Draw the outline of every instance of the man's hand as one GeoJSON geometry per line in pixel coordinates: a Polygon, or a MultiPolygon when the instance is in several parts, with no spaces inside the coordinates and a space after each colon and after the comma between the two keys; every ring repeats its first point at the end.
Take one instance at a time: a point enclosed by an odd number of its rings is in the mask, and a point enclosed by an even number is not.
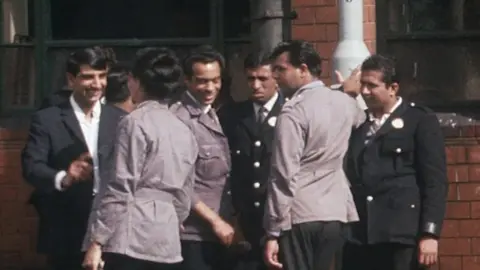
{"type": "Polygon", "coordinates": [[[103,269],[104,262],[103,262],[101,258],[102,254],[101,247],[100,245],[96,243],[92,243],[86,252],[82,266],[84,268],[88,270],[99,270],[103,269]]]}
{"type": "Polygon", "coordinates": [[[359,67],[358,67],[356,68],[355,68],[347,79],[344,79],[340,72],[339,71],[335,71],[337,81],[342,84],[343,89],[345,93],[349,94],[350,96],[355,97],[359,95],[361,91],[360,76],[361,72],[359,67]]]}
{"type": "Polygon", "coordinates": [[[218,237],[219,237],[221,241],[224,245],[229,246],[231,245],[234,237],[234,230],[232,226],[220,218],[217,218],[213,223],[213,230],[217,236],[218,237]]]}
{"type": "Polygon", "coordinates": [[[66,177],[62,181],[62,187],[67,188],[76,183],[79,182],[90,180],[92,179],[92,173],[93,169],[91,164],[92,156],[88,153],[84,153],[77,159],[72,162],[68,168],[66,177]]]}
{"type": "Polygon", "coordinates": [[[431,238],[423,238],[419,243],[419,263],[422,265],[429,266],[433,265],[437,263],[438,255],[438,240],[431,238]]]}
{"type": "Polygon", "coordinates": [[[283,265],[279,262],[278,256],[279,250],[279,245],[277,240],[273,239],[270,239],[266,241],[265,246],[264,256],[264,260],[267,265],[267,266],[271,267],[275,269],[282,269],[283,265]]]}

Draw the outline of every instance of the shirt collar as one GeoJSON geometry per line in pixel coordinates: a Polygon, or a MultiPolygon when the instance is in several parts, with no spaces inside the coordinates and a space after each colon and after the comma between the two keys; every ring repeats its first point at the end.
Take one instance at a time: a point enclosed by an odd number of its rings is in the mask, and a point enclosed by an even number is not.
{"type": "MultiPolygon", "coordinates": [[[[277,100],[279,95],[278,92],[275,92],[275,93],[267,102],[263,104],[263,108],[265,108],[266,112],[270,112],[273,108],[277,100]]],[[[258,111],[261,105],[257,103],[253,102],[254,106],[255,112],[259,112],[258,111]]]]}
{"type": "MultiPolygon", "coordinates": [[[[84,111],[83,111],[75,100],[72,93],[69,99],[71,105],[76,115],[80,115],[85,118],[85,114],[84,111]]],[[[94,106],[92,112],[92,119],[99,119],[101,111],[101,103],[98,101],[97,101],[94,106]]]]}
{"type": "Polygon", "coordinates": [[[399,97],[397,101],[393,107],[391,108],[389,112],[384,114],[379,118],[373,117],[375,116],[371,113],[369,112],[368,114],[370,122],[371,121],[386,119],[401,105],[402,101],[402,97],[399,97]]]}
{"type": "Polygon", "coordinates": [[[207,114],[210,110],[211,109],[211,105],[210,104],[206,105],[201,104],[191,93],[188,89],[187,92],[186,90],[187,94],[196,104],[201,109],[203,113],[207,114]]]}

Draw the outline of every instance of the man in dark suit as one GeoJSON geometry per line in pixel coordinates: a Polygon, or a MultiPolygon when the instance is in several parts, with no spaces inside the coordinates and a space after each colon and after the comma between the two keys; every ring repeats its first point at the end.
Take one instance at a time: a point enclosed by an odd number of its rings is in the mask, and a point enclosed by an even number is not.
{"type": "Polygon", "coordinates": [[[267,269],[263,261],[261,240],[265,234],[263,227],[263,213],[266,194],[266,183],[269,173],[271,149],[276,119],[281,109],[284,100],[279,91],[278,86],[273,76],[268,52],[260,51],[248,55],[243,62],[248,84],[252,92],[250,99],[232,106],[228,115],[228,119],[221,119],[226,130],[232,154],[231,189],[231,193],[235,208],[238,214],[238,223],[245,239],[249,242],[251,249],[241,259],[239,268],[243,270],[254,270],[267,269]]]}
{"type": "Polygon", "coordinates": [[[82,269],[81,245],[85,233],[92,200],[98,189],[102,167],[112,149],[112,133],[124,112],[115,107],[100,104],[106,84],[107,68],[107,60],[103,51],[97,48],[85,48],[72,53],[67,62],[67,71],[68,85],[72,90],[72,94],[63,102],[38,111],[33,114],[27,143],[22,153],[22,164],[24,177],[42,197],[41,207],[44,211],[40,215],[39,247],[47,253],[51,269],[82,269]]]}
{"type": "Polygon", "coordinates": [[[361,65],[361,73],[358,87],[367,104],[367,120],[356,130],[352,133],[346,165],[346,170],[351,186],[360,221],[352,224],[351,238],[344,250],[343,270],[361,269],[376,270],[414,270],[437,263],[438,242],[444,217],[446,203],[447,185],[444,138],[435,114],[427,108],[410,103],[398,96],[399,82],[394,60],[378,55],[373,55],[361,65]]]}

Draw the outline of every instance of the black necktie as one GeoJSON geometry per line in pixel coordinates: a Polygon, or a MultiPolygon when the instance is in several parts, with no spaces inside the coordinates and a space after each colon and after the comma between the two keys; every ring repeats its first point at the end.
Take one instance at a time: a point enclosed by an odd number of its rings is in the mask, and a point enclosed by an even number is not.
{"type": "Polygon", "coordinates": [[[259,108],[257,114],[257,122],[258,124],[262,124],[264,122],[265,118],[266,118],[265,113],[267,110],[263,106],[259,108]]]}

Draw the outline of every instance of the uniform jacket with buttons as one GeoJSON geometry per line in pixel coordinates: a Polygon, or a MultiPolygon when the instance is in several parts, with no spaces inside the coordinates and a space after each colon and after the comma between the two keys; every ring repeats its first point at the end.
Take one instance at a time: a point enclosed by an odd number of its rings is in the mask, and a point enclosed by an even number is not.
{"type": "MultiPolygon", "coordinates": [[[[171,105],[170,110],[191,129],[196,138],[199,150],[198,157],[195,167],[195,182],[192,203],[195,204],[199,201],[203,202],[211,209],[219,214],[222,218],[228,222],[232,221],[233,215],[233,210],[229,188],[229,178],[231,166],[230,151],[227,139],[220,124],[218,117],[210,115],[213,112],[206,112],[200,107],[198,103],[192,96],[186,92],[182,95],[181,100],[171,105]]],[[[202,241],[220,241],[214,233],[210,224],[199,216],[192,210],[190,215],[184,224],[184,230],[181,237],[183,240],[202,241]]]]}
{"type": "Polygon", "coordinates": [[[278,234],[291,228],[293,224],[316,221],[333,221],[348,222],[358,220],[353,200],[343,168],[343,162],[352,130],[364,121],[365,115],[354,99],[342,92],[330,90],[320,81],[316,81],[302,87],[284,104],[276,122],[267,192],[267,201],[265,217],[265,226],[268,234],[278,234]]]}
{"type": "Polygon", "coordinates": [[[366,140],[372,121],[366,120],[352,135],[347,160],[346,170],[351,184],[352,191],[360,218],[360,222],[354,224],[352,228],[352,241],[359,243],[368,244],[391,242],[409,244],[415,244],[419,236],[426,234],[438,237],[440,233],[445,211],[447,187],[445,152],[443,135],[436,116],[426,108],[402,102],[393,112],[372,138],[366,140]]]}
{"type": "Polygon", "coordinates": [[[263,228],[262,224],[266,194],[266,185],[270,168],[270,160],[276,120],[284,102],[283,96],[279,94],[273,106],[265,119],[262,123],[258,123],[254,107],[253,101],[249,100],[231,105],[230,109],[229,117],[225,117],[222,123],[226,130],[230,145],[232,160],[231,183],[231,191],[235,209],[239,213],[245,237],[250,238],[254,237],[249,237],[250,231],[258,231],[258,234],[263,234],[263,228]]]}

